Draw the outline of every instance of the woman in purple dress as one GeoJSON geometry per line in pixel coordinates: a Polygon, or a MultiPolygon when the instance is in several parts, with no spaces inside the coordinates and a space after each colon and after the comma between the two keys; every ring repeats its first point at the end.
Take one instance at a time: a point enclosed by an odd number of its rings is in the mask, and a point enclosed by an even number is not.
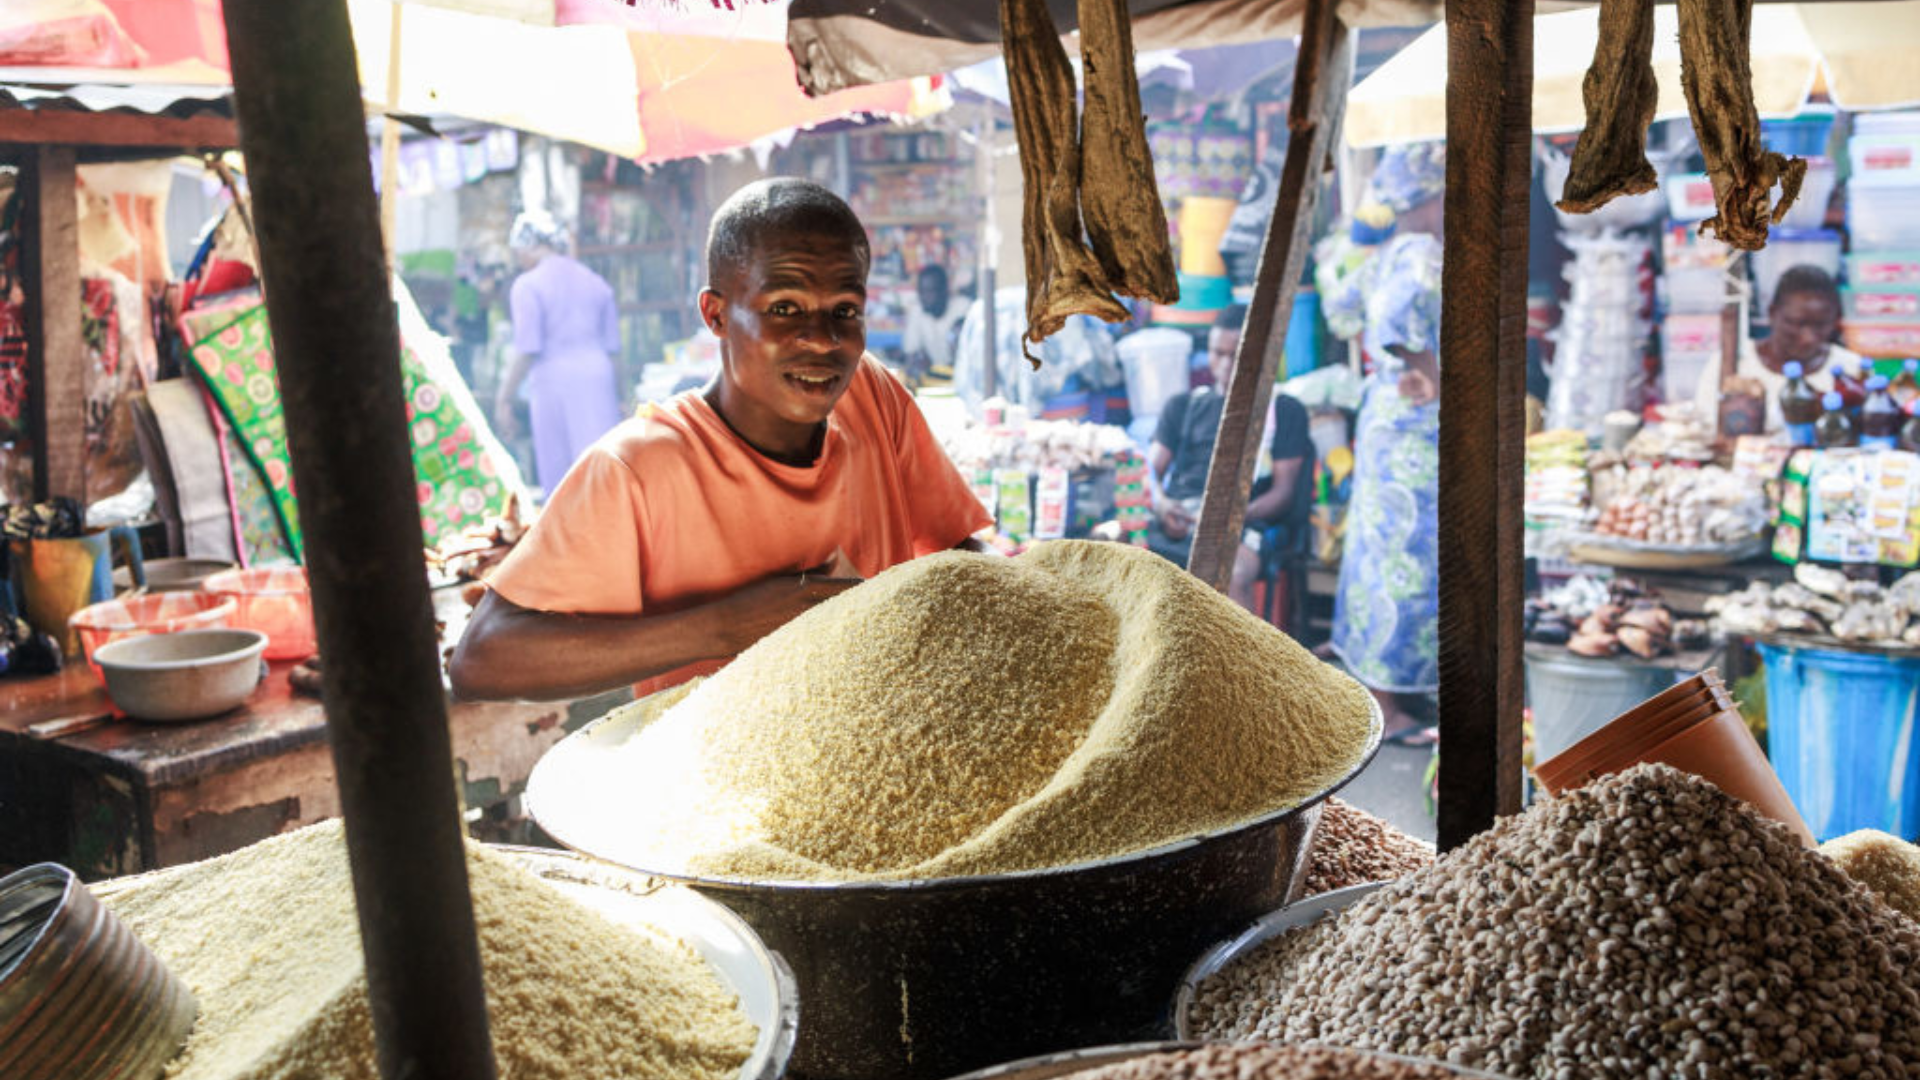
{"type": "Polygon", "coordinates": [[[580,454],[622,418],[612,354],[621,346],[614,289],[592,270],[566,254],[566,232],[547,211],[530,210],[518,215],[508,240],[523,271],[510,290],[513,358],[493,402],[495,422],[502,437],[512,439],[517,427],[514,405],[523,381],[526,385],[539,486],[550,493],[580,454]]]}

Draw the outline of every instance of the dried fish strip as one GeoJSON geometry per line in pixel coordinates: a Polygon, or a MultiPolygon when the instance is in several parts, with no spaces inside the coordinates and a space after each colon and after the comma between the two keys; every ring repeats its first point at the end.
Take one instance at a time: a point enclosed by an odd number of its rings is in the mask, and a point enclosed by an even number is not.
{"type": "Polygon", "coordinates": [[[1603,0],[1600,10],[1600,31],[1592,63],[1582,83],[1587,124],[1577,143],[1558,208],[1569,213],[1591,213],[1617,196],[1646,193],[1657,186],[1657,174],[1645,154],[1646,134],[1656,111],[1658,88],[1651,62],[1654,30],[1653,0],[1603,0]]]}
{"type": "Polygon", "coordinates": [[[1807,162],[1765,150],[1753,94],[1749,52],[1752,0],[1679,0],[1677,7],[1685,91],[1692,120],[1715,193],[1717,214],[1701,224],[1701,234],[1711,229],[1722,241],[1740,249],[1759,250],[1765,246],[1769,224],[1778,222],[1797,198],[1807,162]],[[1771,188],[1778,182],[1783,192],[1778,205],[1771,205],[1771,188]]]}
{"type": "MultiPolygon", "coordinates": [[[[1000,0],[1000,16],[1011,101],[1023,175],[1023,248],[1028,294],[1028,327],[1022,343],[1037,343],[1061,328],[1070,314],[1082,312],[1113,322],[1129,317],[1095,258],[1080,240],[1079,188],[1081,159],[1075,112],[1073,75],[1056,27],[1043,0],[1000,0]]],[[[1027,358],[1037,368],[1040,362],[1029,353],[1027,358]]]]}
{"type": "Polygon", "coordinates": [[[1085,82],[1085,104],[1081,127],[1082,172],[1079,196],[1087,234],[1105,275],[1122,295],[1165,303],[1178,301],[1179,291],[1165,214],[1157,193],[1139,93],[1129,15],[1124,0],[1079,0],[1078,8],[1085,82]]]}

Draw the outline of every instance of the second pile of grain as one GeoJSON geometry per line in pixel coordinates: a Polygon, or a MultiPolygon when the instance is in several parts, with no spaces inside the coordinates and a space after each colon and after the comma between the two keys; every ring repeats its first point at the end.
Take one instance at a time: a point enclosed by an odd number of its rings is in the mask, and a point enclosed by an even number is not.
{"type": "Polygon", "coordinates": [[[672,705],[621,749],[622,820],[645,834],[649,868],[761,880],[855,880],[955,876],[1063,866],[1136,851],[1238,824],[1314,796],[1355,768],[1375,731],[1365,689],[1160,557],[1125,545],[1066,541],[1038,545],[1014,560],[952,551],[900,565],[791,621],[672,705]]]}
{"type": "Polygon", "coordinates": [[[1435,861],[1435,847],[1403,832],[1385,821],[1337,798],[1328,798],[1314,834],[1307,877],[1300,894],[1302,898],[1366,883],[1394,880],[1423,869],[1435,861]]]}
{"type": "Polygon", "coordinates": [[[1452,1080],[1460,1074],[1449,1068],[1432,1064],[1398,1060],[1364,1052],[1327,1047],[1245,1044],[1204,1046],[1195,1049],[1154,1054],[1069,1075],[1068,1080],[1452,1080]]]}
{"type": "MultiPolygon", "coordinates": [[[[341,823],[334,821],[268,840],[210,861],[163,872],[101,898],[194,992],[202,1011],[188,1042],[166,1071],[170,1080],[378,1080],[364,962],[341,823]]],[[[502,1080],[560,1080],[615,1075],[632,1080],[727,1080],[738,1075],[758,1034],[731,993],[688,946],[664,934],[614,922],[564,895],[499,853],[471,845],[468,862],[493,1042],[502,1080]]]]}
{"type": "Polygon", "coordinates": [[[1338,915],[1269,943],[1204,982],[1190,1020],[1206,1037],[1316,1040],[1446,1060],[1516,1077],[1575,1078],[1835,1076],[1884,1078],[1920,1076],[1920,926],[1897,914],[1790,833],[1703,781],[1665,766],[1642,765],[1509,817],[1427,868],[1366,897],[1338,915]]]}

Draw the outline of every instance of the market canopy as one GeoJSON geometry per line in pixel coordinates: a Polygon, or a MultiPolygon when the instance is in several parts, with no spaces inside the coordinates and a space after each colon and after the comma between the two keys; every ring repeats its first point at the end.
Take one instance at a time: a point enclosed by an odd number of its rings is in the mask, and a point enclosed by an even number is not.
{"type": "MultiPolygon", "coordinates": [[[[798,86],[786,48],[784,6],[743,4],[737,12],[706,4],[626,4],[617,0],[348,0],[365,99],[377,111],[472,118],[571,141],[646,163],[727,150],[782,131],[855,115],[923,117],[944,108],[945,97],[929,79],[895,81],[823,97],[810,97],[798,86]],[[389,63],[396,26],[400,43],[397,93],[389,93],[389,63]]],[[[40,0],[25,6],[0,3],[0,82],[40,85],[142,83],[227,85],[227,58],[219,0],[40,0]]]]}
{"type": "MultiPolygon", "coordinates": [[[[791,0],[786,37],[802,85],[811,93],[824,94],[850,87],[956,70],[1001,55],[997,0],[791,0]]],[[[1288,38],[1298,35],[1307,0],[1129,0],[1133,39],[1137,50],[1180,49],[1288,38]]],[[[1436,22],[1442,9],[1439,0],[1340,0],[1337,14],[1349,27],[1420,26],[1436,22]]],[[[1075,0],[1046,0],[1056,25],[1063,35],[1076,29],[1075,0]]],[[[584,3],[620,5],[624,0],[580,0],[584,3]]]]}
{"type": "MultiPolygon", "coordinates": [[[[1756,104],[1762,116],[1789,117],[1800,111],[1816,88],[1823,85],[1835,105],[1848,110],[1884,109],[1920,103],[1920,67],[1912,63],[1912,44],[1920,39],[1920,1],[1756,4],[1752,13],[1752,70],[1756,104]]],[[[1446,27],[1437,25],[1351,90],[1343,129],[1350,146],[1373,146],[1444,138],[1447,52],[1446,27]]],[[[1534,34],[1533,125],[1540,132],[1578,131],[1586,125],[1581,87],[1598,39],[1598,7],[1536,16],[1534,34]]],[[[1676,8],[1656,6],[1653,63],[1659,86],[1656,119],[1679,119],[1689,115],[1682,89],[1676,8]]]]}

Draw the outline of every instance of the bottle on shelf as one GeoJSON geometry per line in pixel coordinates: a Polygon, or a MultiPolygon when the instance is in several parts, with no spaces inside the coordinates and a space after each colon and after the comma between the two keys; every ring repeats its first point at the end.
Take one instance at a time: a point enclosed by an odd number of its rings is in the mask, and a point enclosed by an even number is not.
{"type": "Polygon", "coordinates": [[[1920,359],[1908,359],[1903,362],[1902,370],[1892,380],[1889,391],[1898,405],[1904,407],[1913,401],[1920,398],[1920,359]]]}
{"type": "Polygon", "coordinates": [[[1872,448],[1895,449],[1904,418],[1900,408],[1888,391],[1889,381],[1885,376],[1875,375],[1867,381],[1867,396],[1862,406],[1860,426],[1860,445],[1872,448]]]}
{"type": "Polygon", "coordinates": [[[1824,448],[1851,447],[1857,445],[1857,434],[1855,425],[1847,411],[1843,395],[1837,391],[1829,391],[1822,398],[1823,412],[1816,424],[1816,439],[1818,446],[1824,448]]]}
{"type": "Polygon", "coordinates": [[[1872,359],[1860,356],[1853,371],[1843,365],[1836,365],[1833,375],[1834,391],[1841,395],[1845,409],[1856,417],[1867,396],[1866,382],[1873,374],[1872,359]]]}
{"type": "Polygon", "coordinates": [[[1899,438],[1899,449],[1920,453],[1920,398],[1906,406],[1905,411],[1907,417],[1899,438]]]}
{"type": "Polygon", "coordinates": [[[1790,444],[1795,447],[1810,447],[1815,445],[1814,427],[1822,411],[1821,397],[1806,380],[1803,364],[1797,362],[1789,362],[1782,368],[1787,380],[1778,393],[1778,402],[1790,444]]]}

